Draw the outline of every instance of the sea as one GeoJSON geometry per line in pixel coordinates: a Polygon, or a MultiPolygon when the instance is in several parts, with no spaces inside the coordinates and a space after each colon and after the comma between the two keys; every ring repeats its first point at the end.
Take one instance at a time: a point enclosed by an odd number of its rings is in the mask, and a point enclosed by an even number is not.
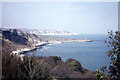
{"type": "MultiPolygon", "coordinates": [[[[111,48],[106,46],[109,44],[105,43],[105,40],[108,40],[108,35],[59,35],[59,37],[71,38],[76,39],[84,39],[93,40],[93,42],[70,42],[55,44],[49,44],[32,52],[35,53],[32,55],[37,56],[41,56],[45,57],[52,56],[57,56],[61,57],[61,58],[64,62],[68,59],[71,58],[76,60],[80,62],[82,66],[83,67],[87,69],[92,71],[96,71],[96,69],[101,69],[104,65],[109,66],[110,60],[110,59],[107,54],[108,50],[112,49],[111,48]]],[[[30,51],[29,53],[27,53],[25,54],[30,55],[30,51]]]]}

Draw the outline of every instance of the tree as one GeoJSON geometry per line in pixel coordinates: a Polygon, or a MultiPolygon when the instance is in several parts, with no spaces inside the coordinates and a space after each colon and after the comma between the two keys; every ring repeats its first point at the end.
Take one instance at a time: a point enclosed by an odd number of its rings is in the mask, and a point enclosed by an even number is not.
{"type": "Polygon", "coordinates": [[[107,53],[111,60],[110,65],[108,69],[108,75],[107,73],[108,78],[113,78],[111,79],[120,78],[120,32],[119,31],[113,32],[112,30],[108,32],[109,36],[109,40],[104,42],[108,43],[108,47],[111,47],[111,51],[110,49],[107,53]]]}
{"type": "Polygon", "coordinates": [[[49,69],[41,65],[39,60],[35,57],[34,56],[30,57],[26,56],[23,57],[23,60],[21,60],[18,56],[11,54],[7,53],[3,53],[2,56],[2,78],[7,79],[7,78],[14,79],[19,79],[17,78],[24,79],[29,79],[27,80],[35,79],[35,80],[39,79],[52,80],[53,78],[53,77],[50,73],[49,69]]]}
{"type": "Polygon", "coordinates": [[[21,63],[20,68],[21,72],[25,72],[23,74],[23,78],[25,78],[29,80],[36,79],[44,78],[46,80],[51,80],[52,78],[50,74],[48,69],[45,67],[43,67],[37,59],[36,57],[24,57],[23,60],[22,65],[21,63]]]}

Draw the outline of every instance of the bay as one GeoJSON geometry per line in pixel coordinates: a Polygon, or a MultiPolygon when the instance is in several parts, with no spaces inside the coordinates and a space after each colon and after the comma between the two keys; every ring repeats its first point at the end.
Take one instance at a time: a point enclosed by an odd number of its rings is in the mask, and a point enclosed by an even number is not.
{"type": "Polygon", "coordinates": [[[85,39],[94,40],[94,42],[73,42],[65,43],[55,44],[43,46],[41,50],[41,48],[36,50],[35,52],[34,50],[34,56],[42,56],[46,57],[51,56],[57,56],[61,57],[64,62],[68,59],[71,58],[78,60],[84,68],[94,71],[96,71],[96,69],[99,69],[106,65],[107,66],[108,66],[110,62],[110,58],[107,55],[108,50],[109,50],[111,49],[107,47],[107,43],[103,42],[108,38],[108,35],[66,35],[68,36],[65,35],[61,36],[58,37],[62,37],[70,38],[79,39],[85,39]]]}

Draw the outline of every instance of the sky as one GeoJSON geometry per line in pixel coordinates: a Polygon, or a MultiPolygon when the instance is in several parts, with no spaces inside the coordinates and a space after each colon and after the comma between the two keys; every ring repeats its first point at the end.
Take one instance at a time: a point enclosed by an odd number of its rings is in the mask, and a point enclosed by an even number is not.
{"type": "Polygon", "coordinates": [[[22,28],[46,30],[61,30],[73,32],[83,34],[107,34],[108,30],[111,30],[116,31],[118,28],[118,3],[116,2],[3,2],[2,5],[2,26],[5,27],[15,27],[22,28]]]}

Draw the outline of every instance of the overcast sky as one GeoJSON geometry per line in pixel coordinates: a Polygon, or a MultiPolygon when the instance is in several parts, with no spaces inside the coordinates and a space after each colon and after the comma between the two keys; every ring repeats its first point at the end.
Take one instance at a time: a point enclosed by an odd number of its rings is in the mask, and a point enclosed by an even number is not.
{"type": "Polygon", "coordinates": [[[112,2],[36,2],[27,3],[29,2],[17,2],[19,3],[11,2],[4,2],[2,8],[2,15],[3,27],[12,27],[27,28],[49,30],[62,30],[74,32],[84,34],[107,34],[109,28],[110,29],[114,30],[114,31],[118,29],[118,3],[112,2]]]}

